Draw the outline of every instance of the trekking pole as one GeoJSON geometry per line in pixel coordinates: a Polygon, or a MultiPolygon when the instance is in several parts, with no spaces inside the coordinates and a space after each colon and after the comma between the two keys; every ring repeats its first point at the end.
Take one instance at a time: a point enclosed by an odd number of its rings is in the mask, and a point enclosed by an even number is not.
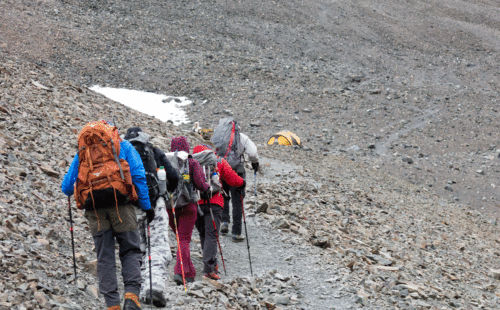
{"type": "MultiPolygon", "coordinates": [[[[150,304],[152,310],[153,304],[153,299],[152,294],[153,296],[152,289],[152,264],[151,251],[150,226],[148,222],[147,226],[148,240],[148,245],[149,263],[149,267],[150,285],[150,304]]],[[[146,220],[147,222],[147,219],[146,220]]]]}
{"type": "Polygon", "coordinates": [[[178,253],[180,260],[181,266],[181,270],[183,281],[183,283],[185,291],[187,291],[186,283],[185,279],[185,275],[181,250],[179,237],[178,233],[177,220],[175,212],[175,208],[173,200],[173,195],[170,195],[171,204],[173,213],[174,219],[175,232],[177,241],[178,249],[178,253]]]}
{"type": "Polygon", "coordinates": [[[71,241],[72,245],[73,260],[73,264],[75,277],[75,285],[77,284],[76,282],[77,278],[76,261],[75,253],[74,238],[73,229],[72,212],[71,207],[70,196],[68,196],[68,206],[70,222],[71,241]]]}
{"type": "Polygon", "coordinates": [[[220,254],[223,265],[225,275],[227,276],[225,265],[225,261],[224,260],[222,251],[219,239],[218,232],[214,218],[212,207],[210,200],[208,200],[209,202],[209,207],[212,220],[215,232],[220,254]]]}
{"type": "Polygon", "coordinates": [[[242,210],[243,220],[245,228],[246,239],[247,243],[248,254],[249,258],[249,262],[250,266],[251,274],[253,276],[252,264],[251,260],[250,251],[249,239],[248,236],[247,227],[245,214],[243,202],[243,195],[241,195],[242,210]]]}
{"type": "Polygon", "coordinates": [[[255,171],[254,175],[254,179],[255,189],[254,188],[255,202],[254,207],[256,207],[257,201],[257,174],[255,171]]]}
{"type": "Polygon", "coordinates": [[[254,172],[253,177],[253,182],[255,185],[254,196],[255,194],[255,201],[257,201],[257,172],[254,172]]]}

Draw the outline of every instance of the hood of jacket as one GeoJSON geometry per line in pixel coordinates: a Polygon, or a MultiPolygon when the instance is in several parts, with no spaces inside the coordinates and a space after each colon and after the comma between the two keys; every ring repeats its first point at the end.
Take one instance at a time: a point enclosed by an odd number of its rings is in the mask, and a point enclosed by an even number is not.
{"type": "Polygon", "coordinates": [[[130,143],[137,142],[144,143],[142,144],[147,144],[150,138],[149,134],[148,134],[144,132],[140,131],[141,132],[137,132],[137,136],[134,138],[127,139],[130,143]]]}
{"type": "Polygon", "coordinates": [[[189,144],[187,137],[183,136],[179,136],[181,137],[173,137],[171,143],[171,152],[182,151],[189,153],[190,149],[189,144]]]}
{"type": "Polygon", "coordinates": [[[142,132],[142,129],[139,127],[132,127],[128,129],[124,137],[124,139],[129,140],[133,138],[137,137],[139,132],[142,132]]]}

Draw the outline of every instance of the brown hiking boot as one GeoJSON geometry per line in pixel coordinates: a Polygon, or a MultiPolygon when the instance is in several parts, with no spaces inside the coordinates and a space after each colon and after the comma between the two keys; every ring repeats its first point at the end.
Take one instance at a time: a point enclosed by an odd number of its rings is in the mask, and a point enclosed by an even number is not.
{"type": "Polygon", "coordinates": [[[125,296],[125,300],[123,308],[123,310],[141,310],[140,304],[138,298],[138,296],[132,293],[126,293],[125,296]]]}
{"type": "Polygon", "coordinates": [[[219,277],[215,272],[211,272],[213,273],[208,273],[204,275],[204,277],[215,280],[219,280],[220,279],[220,275],[219,277]]]}

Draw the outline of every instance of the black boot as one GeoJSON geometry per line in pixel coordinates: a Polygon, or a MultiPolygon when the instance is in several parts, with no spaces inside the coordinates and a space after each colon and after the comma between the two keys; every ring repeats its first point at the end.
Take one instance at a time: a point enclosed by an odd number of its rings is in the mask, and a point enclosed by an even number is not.
{"type": "MultiPolygon", "coordinates": [[[[163,293],[157,290],[153,289],[152,293],[153,305],[156,307],[165,307],[166,305],[166,299],[163,293]]],[[[145,294],[145,303],[150,306],[151,302],[150,296],[151,298],[150,290],[147,290],[145,294]]]]}
{"type": "Polygon", "coordinates": [[[122,309],[123,310],[141,310],[141,307],[137,306],[137,305],[132,299],[128,298],[126,299],[125,300],[124,305],[122,309]]]}
{"type": "Polygon", "coordinates": [[[183,285],[184,283],[183,279],[181,274],[175,274],[174,277],[174,282],[178,285],[183,285]]]}

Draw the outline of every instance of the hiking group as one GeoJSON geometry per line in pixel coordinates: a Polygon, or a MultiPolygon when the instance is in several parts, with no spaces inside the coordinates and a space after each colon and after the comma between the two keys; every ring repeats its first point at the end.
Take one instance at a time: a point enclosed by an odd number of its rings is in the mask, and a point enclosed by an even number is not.
{"type": "MultiPolygon", "coordinates": [[[[168,266],[172,258],[168,235],[168,225],[176,235],[177,250],[173,281],[180,286],[195,280],[196,271],[190,257],[190,241],[195,225],[199,233],[203,257],[203,276],[213,280],[220,279],[217,253],[219,249],[224,271],[225,265],[219,240],[219,233],[229,233],[230,214],[229,209],[232,203],[232,241],[237,242],[246,240],[242,233],[242,216],[245,223],[243,201],[246,187],[244,162],[246,153],[256,176],[259,166],[257,149],[254,143],[240,131],[238,123],[231,118],[220,119],[211,139],[214,148],[207,144],[196,145],[190,155],[190,146],[186,136],[172,137],[170,152],[166,153],[151,144],[149,135],[139,127],[129,128],[124,136],[120,136],[117,128],[112,122],[101,120],[86,124],[78,135],[78,150],[61,185],[62,191],[68,196],[71,230],[73,234],[70,196],[74,195],[77,208],[84,211],[95,246],[100,292],[104,297],[108,310],[132,310],[141,309],[139,297],[147,304],[151,303],[158,307],[165,307],[168,266]],[[124,302],[122,308],[118,287],[116,272],[115,239],[119,247],[118,251],[124,288],[124,302]]],[[[76,280],[76,264],[73,260],[76,280]]]]}

